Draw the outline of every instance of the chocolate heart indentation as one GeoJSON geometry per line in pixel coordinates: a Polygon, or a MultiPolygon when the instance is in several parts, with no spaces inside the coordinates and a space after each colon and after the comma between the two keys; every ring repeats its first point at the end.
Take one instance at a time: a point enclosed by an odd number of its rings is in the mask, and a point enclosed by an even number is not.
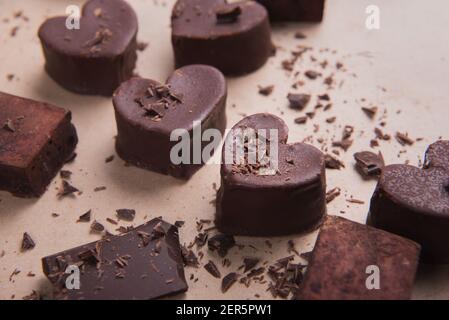
{"type": "Polygon", "coordinates": [[[74,92],[84,94],[97,94],[110,96],[120,83],[131,77],[137,57],[137,44],[136,37],[138,28],[137,17],[132,8],[124,0],[90,0],[84,5],[80,19],[79,29],[69,29],[66,25],[67,17],[56,17],[46,20],[39,29],[39,37],[41,41],[46,61],[45,67],[48,74],[58,83],[65,88],[74,92]]]}
{"type": "Polygon", "coordinates": [[[226,75],[238,75],[251,72],[261,67],[273,52],[273,46],[271,42],[271,34],[267,11],[264,7],[253,1],[243,1],[228,3],[224,0],[178,0],[172,11],[172,41],[175,57],[175,62],[177,67],[193,64],[204,64],[211,65],[221,70],[226,75]]]}
{"type": "Polygon", "coordinates": [[[425,262],[438,263],[449,263],[449,257],[449,206],[449,193],[446,188],[449,178],[449,141],[439,141],[428,147],[425,163],[422,169],[408,165],[391,165],[384,168],[371,201],[370,213],[367,222],[375,226],[411,239],[421,244],[423,249],[422,255],[425,262]]]}
{"type": "Polygon", "coordinates": [[[326,211],[325,192],[326,194],[325,162],[323,153],[314,147],[303,143],[287,144],[288,128],[280,118],[269,114],[257,114],[245,118],[235,125],[233,130],[250,128],[255,130],[264,129],[277,129],[277,142],[270,132],[266,130],[267,144],[276,143],[278,152],[276,172],[261,173],[259,166],[245,164],[227,163],[226,158],[227,146],[232,136],[228,135],[222,154],[221,177],[221,187],[217,195],[216,225],[222,232],[237,235],[262,236],[269,236],[284,235],[303,232],[315,226],[320,222],[326,211]]]}
{"type": "MultiPolygon", "coordinates": [[[[210,128],[218,129],[222,135],[226,125],[225,109],[227,93],[226,83],[223,74],[213,67],[201,65],[192,65],[178,69],[170,76],[165,85],[153,80],[138,78],[133,78],[123,83],[114,94],[113,101],[116,117],[118,132],[116,143],[117,153],[126,161],[139,167],[180,178],[188,178],[202,166],[206,159],[201,159],[201,163],[193,163],[194,152],[192,144],[190,150],[191,164],[173,164],[170,157],[171,150],[179,142],[170,140],[171,133],[177,129],[186,129],[190,136],[190,142],[193,143],[194,120],[201,122],[201,133],[210,128]]],[[[204,143],[200,146],[202,151],[206,144],[204,143]]]]}

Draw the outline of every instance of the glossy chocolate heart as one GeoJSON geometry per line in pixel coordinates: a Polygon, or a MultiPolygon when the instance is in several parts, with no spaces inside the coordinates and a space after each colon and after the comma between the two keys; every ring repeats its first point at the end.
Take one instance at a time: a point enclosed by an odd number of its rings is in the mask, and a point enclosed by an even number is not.
{"type": "Polygon", "coordinates": [[[172,18],[172,41],[177,67],[197,63],[211,65],[221,70],[226,75],[239,75],[251,72],[261,67],[273,52],[273,46],[271,42],[270,29],[267,12],[264,7],[253,1],[242,1],[235,3],[228,3],[224,0],[178,0],[173,9],[172,18]]]}
{"type": "MultiPolygon", "coordinates": [[[[133,78],[123,83],[114,94],[113,101],[115,109],[118,132],[116,147],[118,154],[126,161],[139,167],[180,178],[188,178],[204,164],[203,160],[197,164],[193,164],[193,147],[190,148],[191,164],[185,164],[174,165],[170,157],[171,148],[178,143],[170,140],[170,134],[177,129],[184,129],[188,131],[193,144],[194,121],[201,122],[201,132],[211,128],[218,129],[222,135],[226,125],[225,109],[227,93],[226,83],[223,74],[213,67],[201,65],[192,65],[178,69],[170,76],[165,85],[153,80],[138,78],[133,78]]],[[[202,150],[206,144],[201,145],[202,150]]]]}
{"type": "Polygon", "coordinates": [[[258,166],[234,163],[227,161],[226,149],[229,142],[229,134],[223,150],[221,172],[222,183],[217,198],[216,226],[223,232],[231,234],[255,236],[269,236],[284,235],[303,232],[314,227],[320,222],[326,211],[325,191],[326,187],[324,154],[314,147],[303,143],[287,144],[288,129],[283,121],[278,117],[268,114],[257,114],[245,118],[234,126],[233,130],[251,128],[255,130],[264,129],[277,129],[277,139],[267,130],[266,135],[269,144],[277,143],[278,157],[274,161],[278,163],[276,172],[262,172],[258,166]]]}
{"type": "Polygon", "coordinates": [[[56,17],[46,20],[40,28],[39,33],[46,61],[45,67],[48,74],[63,87],[74,92],[84,94],[97,94],[110,96],[122,81],[129,79],[132,75],[137,57],[136,53],[137,45],[136,38],[138,27],[136,14],[126,2],[121,0],[91,0],[84,5],[80,22],[80,28],[69,30],[66,26],[67,17],[56,17]]]}
{"type": "Polygon", "coordinates": [[[447,187],[449,183],[449,141],[438,141],[430,146],[426,153],[426,159],[423,169],[408,165],[391,165],[384,168],[375,192],[372,198],[368,223],[376,227],[404,236],[421,244],[423,249],[422,256],[426,262],[437,263],[449,263],[449,192],[447,187]]]}

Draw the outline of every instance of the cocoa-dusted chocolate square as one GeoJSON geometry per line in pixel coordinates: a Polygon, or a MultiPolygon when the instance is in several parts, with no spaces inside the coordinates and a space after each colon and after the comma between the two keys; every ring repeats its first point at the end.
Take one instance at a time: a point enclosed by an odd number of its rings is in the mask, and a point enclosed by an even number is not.
{"type": "Polygon", "coordinates": [[[308,22],[322,22],[325,4],[325,0],[256,0],[266,8],[272,21],[285,21],[308,22]]]}
{"type": "Polygon", "coordinates": [[[6,190],[17,196],[24,197],[37,197],[42,195],[51,181],[66,161],[73,153],[78,141],[76,130],[72,124],[70,111],[45,103],[19,97],[0,92],[0,190],[6,190]]]}
{"type": "Polygon", "coordinates": [[[315,247],[313,251],[303,283],[297,296],[298,299],[311,300],[370,300],[374,299],[397,300],[409,299],[411,295],[420,253],[420,245],[408,239],[365,225],[360,224],[340,217],[328,216],[320,231],[315,247]]]}

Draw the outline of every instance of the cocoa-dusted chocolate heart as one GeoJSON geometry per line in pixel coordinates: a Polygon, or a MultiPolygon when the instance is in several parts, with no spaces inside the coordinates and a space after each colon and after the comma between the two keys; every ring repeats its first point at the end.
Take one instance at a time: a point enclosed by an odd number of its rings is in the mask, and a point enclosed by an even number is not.
{"type": "Polygon", "coordinates": [[[403,236],[420,243],[423,249],[422,256],[424,261],[431,263],[449,263],[449,146],[449,141],[439,141],[429,146],[427,151],[425,163],[422,169],[413,166],[400,164],[387,166],[383,170],[375,192],[371,200],[370,212],[368,218],[368,223],[374,226],[403,236]]]}
{"type": "MultiPolygon", "coordinates": [[[[192,65],[175,70],[164,85],[154,80],[138,78],[133,78],[123,83],[114,94],[113,101],[116,117],[118,132],[116,143],[117,153],[126,161],[139,167],[180,178],[186,179],[192,176],[206,161],[193,146],[194,121],[199,121],[201,125],[201,134],[208,129],[218,129],[222,136],[226,125],[225,109],[227,94],[226,82],[222,73],[213,67],[201,65],[192,65]],[[190,134],[189,163],[175,164],[172,160],[170,154],[174,146],[178,144],[178,141],[170,141],[171,133],[177,129],[185,129],[190,134]]],[[[201,152],[207,144],[203,142],[201,146],[201,152]]]]}
{"type": "MultiPolygon", "coordinates": [[[[271,144],[277,144],[277,157],[270,151],[266,153],[271,163],[277,161],[277,171],[271,172],[272,167],[266,162],[258,161],[255,165],[247,161],[239,163],[236,156],[230,158],[235,161],[229,161],[229,151],[230,141],[235,140],[230,133],[227,138],[223,149],[221,171],[221,186],[217,195],[216,226],[224,233],[239,235],[258,236],[276,236],[303,232],[317,226],[326,212],[326,206],[325,195],[326,191],[325,162],[323,153],[314,147],[303,143],[287,144],[288,129],[282,119],[270,114],[257,114],[245,118],[235,125],[232,132],[238,137],[238,130],[254,129],[257,133],[261,129],[266,129],[265,133],[261,132],[266,139],[266,150],[272,150],[271,144]],[[271,129],[277,130],[277,139],[269,130],[271,129]]],[[[244,145],[244,157],[249,158],[247,151],[254,149],[244,145]]],[[[264,150],[262,143],[257,150],[264,150]]],[[[235,146],[234,151],[239,150],[235,146]]],[[[262,137],[257,136],[258,140],[262,137]]]]}
{"type": "Polygon", "coordinates": [[[39,37],[41,41],[46,62],[45,68],[50,77],[66,89],[77,93],[111,96],[120,83],[128,79],[132,76],[137,57],[137,43],[136,38],[138,27],[136,14],[126,2],[121,0],[91,0],[84,5],[80,22],[80,28],[69,30],[66,26],[67,17],[56,17],[46,20],[39,29],[39,37]]]}
{"type": "Polygon", "coordinates": [[[229,3],[224,0],[178,0],[172,11],[172,41],[175,57],[176,67],[197,63],[211,65],[219,69],[226,75],[240,75],[254,71],[263,66],[273,51],[273,46],[271,40],[271,31],[267,12],[264,7],[253,1],[244,1],[229,3]]]}

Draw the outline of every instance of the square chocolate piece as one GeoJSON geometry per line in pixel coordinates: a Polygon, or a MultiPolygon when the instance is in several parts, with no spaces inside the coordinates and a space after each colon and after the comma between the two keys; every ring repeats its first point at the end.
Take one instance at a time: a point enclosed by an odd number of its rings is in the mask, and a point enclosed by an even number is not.
{"type": "Polygon", "coordinates": [[[399,300],[410,299],[419,258],[420,246],[412,241],[390,233],[338,217],[328,216],[320,232],[308,266],[304,281],[296,298],[303,300],[399,300]]]}
{"type": "Polygon", "coordinates": [[[78,141],[76,131],[71,122],[71,115],[70,111],[45,103],[19,97],[0,92],[0,190],[6,190],[17,196],[24,197],[39,197],[44,193],[48,185],[69,157],[73,153],[78,141]]]}
{"type": "Polygon", "coordinates": [[[185,277],[178,233],[178,228],[160,219],[156,218],[122,235],[109,235],[98,241],[49,256],[42,259],[44,273],[53,284],[54,294],[54,299],[71,300],[146,300],[158,298],[183,292],[188,288],[185,277]],[[76,279],[79,275],[79,287],[76,286],[76,279]]]}

